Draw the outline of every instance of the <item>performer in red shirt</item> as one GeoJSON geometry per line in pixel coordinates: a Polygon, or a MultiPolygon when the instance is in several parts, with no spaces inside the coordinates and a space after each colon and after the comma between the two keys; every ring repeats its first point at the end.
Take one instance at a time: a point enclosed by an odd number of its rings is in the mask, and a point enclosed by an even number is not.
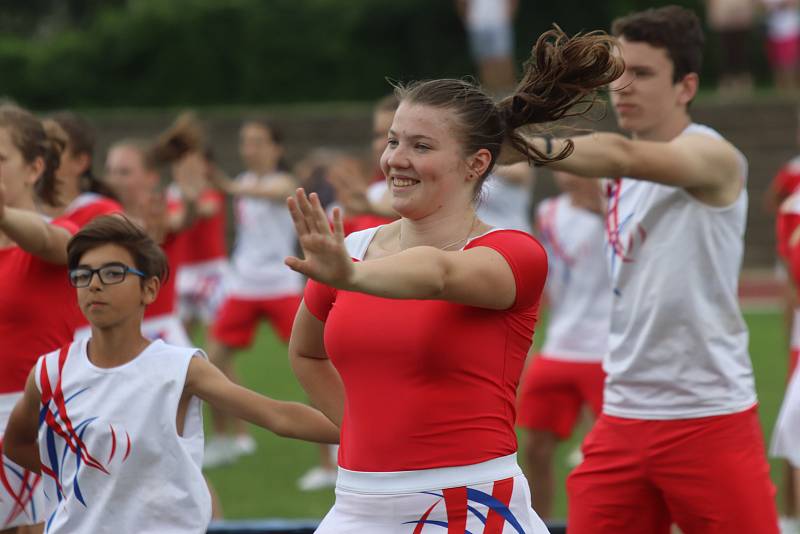
{"type": "MultiPolygon", "coordinates": [[[[400,103],[380,162],[400,221],[345,236],[340,211],[335,209],[333,231],[316,195],[299,191],[288,202],[305,258],[287,258],[286,265],[310,278],[294,325],[289,350],[292,367],[314,404],[342,429],[335,505],[317,530],[318,534],[420,531],[430,522],[452,532],[548,532],[532,508],[526,481],[516,461],[515,408],[517,386],[531,341],[548,264],[543,247],[528,233],[491,227],[479,220],[474,207],[484,180],[491,171],[504,141],[528,149],[514,129],[527,124],[557,120],[579,100],[617,77],[622,70],[609,38],[597,34],[569,39],[560,31],[550,31],[539,40],[517,93],[498,104],[477,88],[462,80],[435,80],[398,88],[400,103]]],[[[550,161],[547,153],[526,151],[534,161],[550,161]]]]}
{"type": "MultiPolygon", "coordinates": [[[[10,412],[25,388],[25,378],[39,357],[71,340],[79,314],[74,292],[69,286],[66,268],[66,244],[76,227],[63,218],[52,221],[37,212],[37,205],[55,206],[55,174],[66,139],[64,132],[52,121],[42,122],[25,110],[4,104],[0,109],[0,445],[10,412]]],[[[0,529],[3,533],[16,532],[18,526],[33,525],[44,521],[45,498],[40,485],[40,475],[23,469],[3,455],[0,459],[0,529]]]]}

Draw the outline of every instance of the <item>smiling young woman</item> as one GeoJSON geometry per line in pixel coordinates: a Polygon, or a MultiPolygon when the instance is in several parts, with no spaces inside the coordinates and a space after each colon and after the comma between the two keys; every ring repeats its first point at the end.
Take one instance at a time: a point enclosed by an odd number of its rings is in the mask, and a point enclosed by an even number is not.
{"type": "Polygon", "coordinates": [[[569,149],[554,156],[538,151],[514,131],[521,126],[557,120],[620,74],[622,65],[613,53],[614,41],[605,35],[591,34],[569,38],[558,29],[545,33],[535,45],[523,79],[515,94],[498,104],[473,84],[459,80],[432,80],[396,88],[399,104],[381,161],[399,221],[344,237],[341,216],[336,210],[332,230],[317,197],[299,190],[288,202],[305,258],[286,258],[287,265],[310,278],[294,327],[289,347],[292,366],[314,404],[342,428],[336,503],[317,532],[324,533],[418,532],[429,521],[459,531],[543,533],[547,528],[532,510],[527,484],[516,461],[515,412],[516,389],[532,336],[547,269],[546,252],[530,234],[488,226],[476,216],[475,205],[483,182],[492,170],[504,143],[517,146],[539,162],[565,157],[569,149]]]}

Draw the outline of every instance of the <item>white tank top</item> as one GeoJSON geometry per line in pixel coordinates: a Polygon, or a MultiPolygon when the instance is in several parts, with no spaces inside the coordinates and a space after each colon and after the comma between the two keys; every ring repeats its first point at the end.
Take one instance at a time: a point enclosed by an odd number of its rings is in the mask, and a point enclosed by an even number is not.
{"type": "MultiPolygon", "coordinates": [[[[610,262],[614,296],[608,358],[603,362],[607,377],[604,395],[604,412],[616,416],[643,419],[683,419],[734,413],[745,410],[756,403],[753,372],[748,352],[748,332],[737,301],[737,285],[742,258],[747,209],[747,194],[745,186],[736,201],[725,207],[712,207],[697,200],[682,188],[629,179],[608,181],[607,256],[610,262]]],[[[682,134],[700,134],[720,138],[720,134],[707,127],[692,123],[682,134]]],[[[747,162],[741,153],[741,180],[746,182],[747,162]]]]}
{"type": "MultiPolygon", "coordinates": [[[[285,202],[251,197],[243,197],[236,200],[237,232],[236,242],[232,257],[232,272],[227,286],[229,295],[244,299],[263,299],[298,294],[302,291],[303,281],[302,276],[285,266],[284,259],[288,256],[295,254],[296,233],[285,202]]],[[[266,183],[277,178],[277,174],[260,177],[248,171],[237,178],[241,183],[252,184],[261,181],[266,183]]]]}
{"type": "Polygon", "coordinates": [[[89,361],[86,351],[87,339],[39,358],[35,369],[37,386],[42,395],[42,414],[46,415],[39,429],[38,439],[45,493],[55,509],[45,524],[48,534],[75,533],[205,534],[211,515],[211,499],[201,471],[203,445],[201,402],[197,397],[191,398],[184,423],[183,436],[177,435],[176,416],[190,361],[199,349],[175,347],[156,340],[132,361],[114,368],[98,368],[89,361]]]}
{"type": "Polygon", "coordinates": [[[604,222],[601,215],[573,206],[569,196],[564,194],[541,202],[537,210],[537,223],[540,239],[547,252],[549,267],[545,290],[548,298],[549,317],[544,345],[540,351],[542,357],[567,361],[600,362],[607,353],[611,305],[611,283],[604,259],[604,222]]]}
{"type": "Polygon", "coordinates": [[[468,27],[477,29],[502,27],[509,23],[510,19],[510,9],[508,5],[508,0],[467,0],[467,23],[468,27]]]}
{"type": "Polygon", "coordinates": [[[477,206],[477,212],[479,219],[491,226],[508,229],[516,229],[524,232],[531,233],[531,227],[529,217],[529,211],[531,192],[528,185],[513,184],[493,174],[486,179],[481,192],[481,199],[477,206]]]}

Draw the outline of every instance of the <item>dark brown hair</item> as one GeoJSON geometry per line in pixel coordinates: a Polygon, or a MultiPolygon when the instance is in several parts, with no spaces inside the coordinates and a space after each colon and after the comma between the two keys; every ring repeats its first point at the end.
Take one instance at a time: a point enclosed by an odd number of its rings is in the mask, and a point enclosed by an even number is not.
{"type": "Polygon", "coordinates": [[[68,138],[67,148],[72,155],[76,156],[84,154],[88,156],[89,165],[80,177],[80,191],[97,193],[104,196],[117,200],[116,196],[108,186],[96,177],[92,171],[96,138],[94,128],[84,117],[69,111],[60,111],[49,117],[58,124],[64,131],[68,138]]]}
{"type": "MultiPolygon", "coordinates": [[[[272,121],[265,118],[249,118],[242,123],[242,128],[249,126],[256,126],[267,132],[272,142],[279,146],[284,147],[284,137],[283,133],[280,129],[276,128],[272,121]]],[[[284,155],[280,157],[280,158],[277,164],[277,170],[282,171],[288,171],[290,167],[284,155]]]]}
{"type": "Polygon", "coordinates": [[[158,165],[173,163],[179,160],[187,153],[204,150],[206,134],[202,124],[193,112],[184,112],[162,133],[158,136],[151,150],[154,162],[158,165]]]}
{"type": "Polygon", "coordinates": [[[146,275],[141,282],[148,278],[157,277],[163,282],[168,278],[169,272],[168,260],[160,247],[141,227],[122,214],[116,214],[97,217],[87,224],[70,239],[67,246],[68,261],[67,265],[70,270],[78,267],[83,256],[89,251],[107,244],[117,245],[127,250],[134,259],[135,267],[146,275]]]}
{"type": "Polygon", "coordinates": [[[657,48],[665,49],[673,65],[673,82],[677,83],[690,73],[699,73],[702,67],[704,35],[700,21],[695,12],[680,6],[670,5],[659,8],[653,8],[618,18],[612,22],[612,34],[632,42],[643,42],[657,48]]]}
{"type": "Polygon", "coordinates": [[[21,154],[26,163],[31,164],[38,158],[42,158],[45,167],[41,175],[34,185],[34,191],[41,200],[52,206],[56,206],[55,191],[55,174],[60,162],[60,156],[67,143],[67,135],[59,125],[51,120],[40,120],[28,111],[14,105],[2,104],[0,108],[0,127],[9,129],[12,141],[21,154]]]}
{"type": "Polygon", "coordinates": [[[110,152],[115,149],[125,147],[130,148],[136,151],[140,154],[145,170],[150,171],[158,172],[159,166],[155,156],[152,143],[144,139],[136,138],[125,138],[115,142],[109,147],[108,152],[110,152]]]}
{"type": "Polygon", "coordinates": [[[615,40],[602,32],[595,32],[568,37],[560,28],[556,27],[541,35],[533,47],[529,58],[524,67],[523,77],[512,95],[497,103],[477,86],[465,80],[447,79],[417,82],[404,86],[396,86],[395,93],[400,101],[452,110],[455,114],[458,131],[466,153],[471,154],[482,148],[489,150],[493,160],[476,185],[476,194],[493,168],[504,142],[508,142],[535,163],[546,163],[566,158],[574,150],[570,141],[559,154],[544,154],[516,131],[519,127],[555,121],[562,118],[586,113],[595,100],[595,92],[621,75],[624,67],[621,60],[614,55],[615,40]]]}

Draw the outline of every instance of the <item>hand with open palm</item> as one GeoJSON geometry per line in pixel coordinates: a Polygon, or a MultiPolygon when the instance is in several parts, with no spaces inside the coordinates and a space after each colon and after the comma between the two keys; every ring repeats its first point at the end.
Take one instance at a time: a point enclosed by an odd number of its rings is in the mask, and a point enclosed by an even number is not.
{"type": "Polygon", "coordinates": [[[355,270],[352,260],[344,244],[344,233],[341,212],[337,207],[333,211],[333,230],[316,193],[307,196],[302,188],[296,191],[295,196],[287,198],[287,203],[305,259],[287,256],[285,263],[293,270],[322,283],[341,289],[350,289],[355,270]]]}

